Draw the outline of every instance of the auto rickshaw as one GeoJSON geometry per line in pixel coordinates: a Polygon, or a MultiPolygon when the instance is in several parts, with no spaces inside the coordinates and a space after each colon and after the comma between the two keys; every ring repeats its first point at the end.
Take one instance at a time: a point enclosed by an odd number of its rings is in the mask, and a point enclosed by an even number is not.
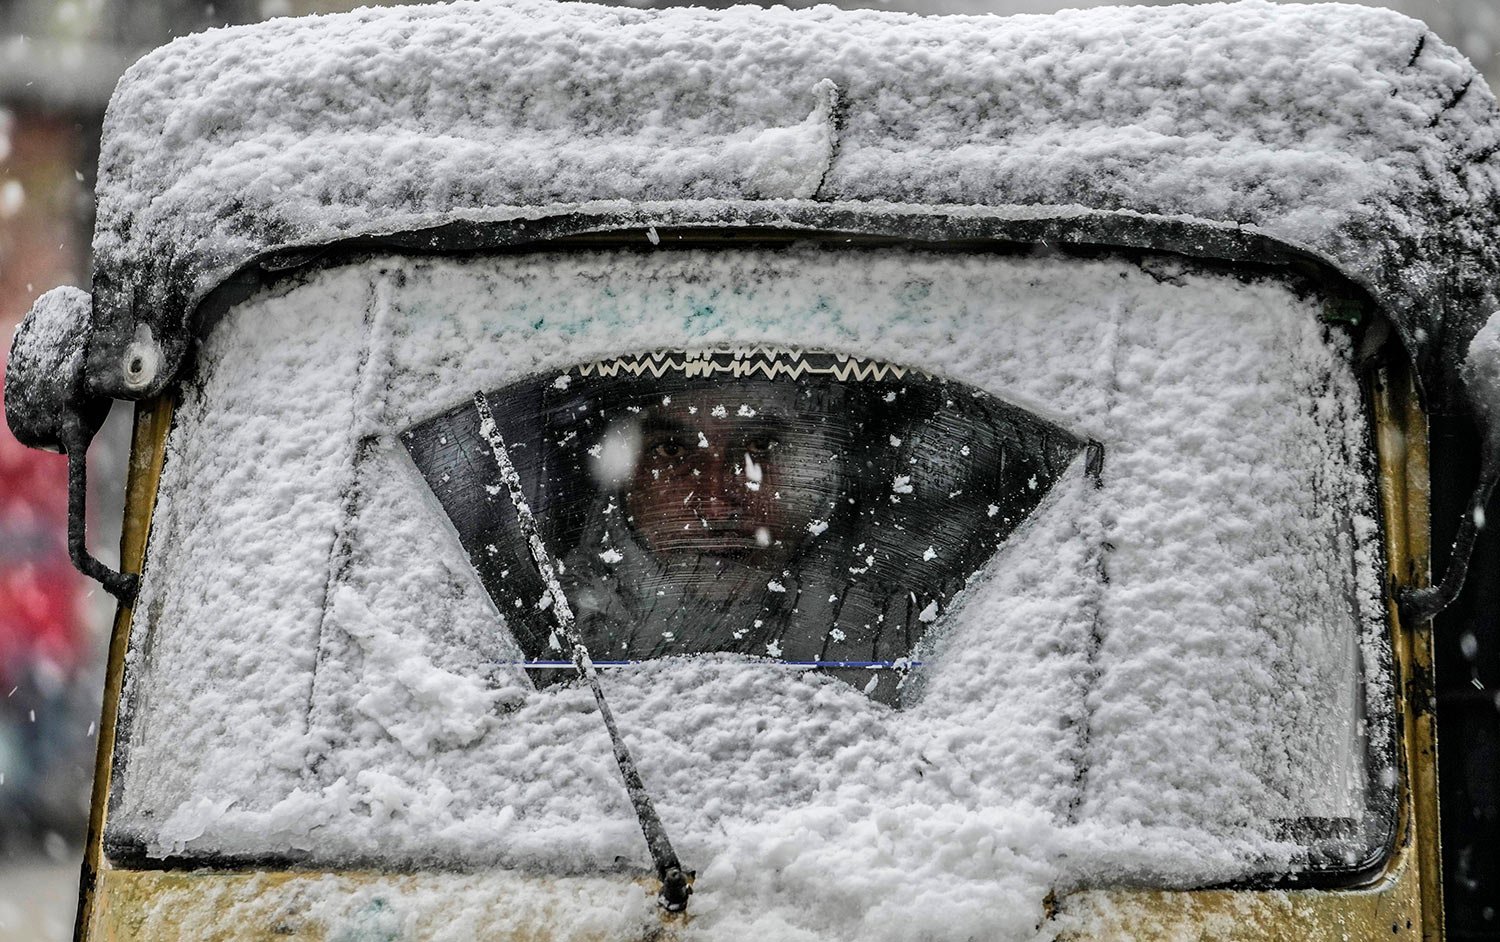
{"type": "Polygon", "coordinates": [[[18,439],[69,454],[74,560],[118,597],[77,935],[83,939],[1443,939],[1432,619],[1444,609],[1493,625],[1492,573],[1466,575],[1497,466],[1497,104],[1471,65],[1416,21],[1377,8],[1259,3],[1092,10],[1014,19],[751,8],[654,11],[508,0],[288,19],[188,36],[145,57],[120,81],[103,126],[92,292],[60,287],[39,299],[14,339],[5,405],[18,439]],[[112,399],[137,403],[120,573],[87,556],[83,537],[83,455],[112,399]]]}

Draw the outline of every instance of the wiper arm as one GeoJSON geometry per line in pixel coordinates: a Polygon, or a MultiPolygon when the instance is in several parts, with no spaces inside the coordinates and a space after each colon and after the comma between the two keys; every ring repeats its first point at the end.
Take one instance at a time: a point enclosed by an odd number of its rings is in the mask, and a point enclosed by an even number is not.
{"type": "Polygon", "coordinates": [[[557,632],[571,648],[573,665],[579,677],[589,685],[611,740],[615,759],[644,836],[661,884],[657,901],[668,912],[684,912],[692,890],[692,872],[683,868],[651,800],[606,700],[596,669],[577,629],[576,622],[557,575],[556,568],[542,539],[523,491],[520,479],[483,391],[474,393],[474,404],[480,419],[479,434],[488,444],[517,515],[521,532],[549,595],[557,632]]]}

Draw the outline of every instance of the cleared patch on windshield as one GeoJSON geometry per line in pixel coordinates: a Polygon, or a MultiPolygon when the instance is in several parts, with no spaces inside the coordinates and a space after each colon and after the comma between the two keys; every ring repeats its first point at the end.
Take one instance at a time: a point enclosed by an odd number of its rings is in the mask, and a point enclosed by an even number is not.
{"type": "MultiPolygon", "coordinates": [[[[757,347],[693,351],[661,351],[589,363],[485,392],[537,528],[593,661],[602,666],[667,656],[724,653],[825,670],[893,704],[917,645],[969,579],[1029,514],[1086,444],[1083,439],[980,390],[900,366],[837,354],[757,347]]],[[[553,605],[472,402],[466,403],[403,432],[403,442],[452,523],[482,583],[507,620],[539,684],[571,677],[570,653],[559,641],[553,605]]]]}

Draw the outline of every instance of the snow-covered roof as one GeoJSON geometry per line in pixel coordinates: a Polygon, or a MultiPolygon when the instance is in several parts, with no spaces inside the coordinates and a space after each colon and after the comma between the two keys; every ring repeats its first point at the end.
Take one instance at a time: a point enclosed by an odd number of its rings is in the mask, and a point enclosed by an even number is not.
{"type": "Polygon", "coordinates": [[[1494,306],[1496,153],[1500,145],[1495,99],[1472,65],[1418,22],[1385,10],[1346,5],[1276,5],[1262,0],[1189,7],[1092,9],[1048,16],[934,17],[828,9],[637,10],[536,0],[483,1],[280,20],[187,36],[145,57],[123,77],[108,110],[100,165],[89,381],[96,392],[137,399],[169,384],[191,344],[197,309],[211,292],[261,259],[352,240],[433,248],[505,245],[563,232],[650,226],[762,224],[934,237],[968,235],[1135,245],[1212,255],[1311,254],[1366,288],[1395,322],[1434,391],[1449,383],[1430,363],[1447,362],[1494,306]],[[160,367],[141,377],[139,353],[160,351],[160,367]]]}

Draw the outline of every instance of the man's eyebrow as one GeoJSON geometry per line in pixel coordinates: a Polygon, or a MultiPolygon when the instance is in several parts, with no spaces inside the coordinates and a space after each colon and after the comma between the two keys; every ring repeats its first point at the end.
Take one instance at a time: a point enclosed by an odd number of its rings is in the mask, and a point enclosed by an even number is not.
{"type": "Polygon", "coordinates": [[[737,421],[733,427],[735,432],[746,433],[784,432],[796,424],[788,416],[778,413],[761,413],[753,418],[737,421]]]}
{"type": "Polygon", "coordinates": [[[669,417],[658,415],[652,415],[643,421],[641,428],[642,434],[681,433],[687,431],[687,427],[678,420],[669,417]]]}

